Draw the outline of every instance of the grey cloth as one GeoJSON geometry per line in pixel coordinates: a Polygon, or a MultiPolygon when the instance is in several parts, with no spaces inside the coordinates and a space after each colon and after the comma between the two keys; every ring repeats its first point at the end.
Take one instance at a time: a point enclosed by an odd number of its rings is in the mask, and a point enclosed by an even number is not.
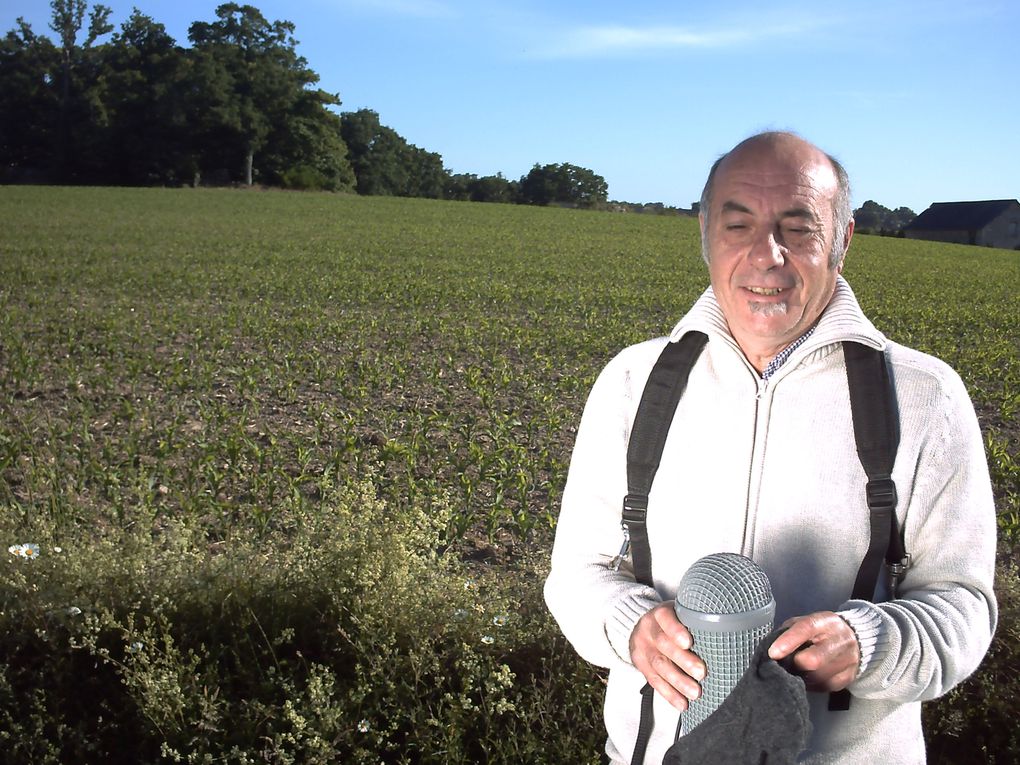
{"type": "Polygon", "coordinates": [[[767,656],[768,649],[783,630],[779,628],[767,635],[758,646],[749,667],[730,694],[712,714],[689,734],[678,739],[666,752],[662,765],[792,765],[805,747],[811,729],[804,681],[767,656]]]}

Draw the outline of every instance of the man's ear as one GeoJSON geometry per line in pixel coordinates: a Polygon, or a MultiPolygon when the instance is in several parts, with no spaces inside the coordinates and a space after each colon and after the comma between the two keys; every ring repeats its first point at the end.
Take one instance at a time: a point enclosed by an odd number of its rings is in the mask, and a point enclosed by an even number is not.
{"type": "Polygon", "coordinates": [[[838,274],[841,274],[844,267],[845,260],[855,228],[855,222],[853,218],[848,221],[844,249],[836,269],[838,274]]]}

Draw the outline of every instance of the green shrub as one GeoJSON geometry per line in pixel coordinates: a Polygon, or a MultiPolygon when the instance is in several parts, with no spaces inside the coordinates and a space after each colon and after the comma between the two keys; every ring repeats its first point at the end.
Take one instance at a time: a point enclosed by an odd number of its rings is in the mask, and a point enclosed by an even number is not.
{"type": "Polygon", "coordinates": [[[331,188],[329,181],[322,173],[313,167],[306,165],[299,165],[288,169],[281,174],[282,185],[286,188],[304,190],[321,190],[331,188]]]}

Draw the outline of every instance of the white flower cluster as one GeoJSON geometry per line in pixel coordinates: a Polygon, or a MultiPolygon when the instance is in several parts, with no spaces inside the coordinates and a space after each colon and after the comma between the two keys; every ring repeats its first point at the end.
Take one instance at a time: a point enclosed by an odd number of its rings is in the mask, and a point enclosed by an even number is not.
{"type": "Polygon", "coordinates": [[[40,553],[40,548],[38,544],[32,543],[25,543],[23,544],[17,544],[9,546],[8,552],[16,557],[20,557],[26,559],[33,559],[38,557],[40,553]]]}

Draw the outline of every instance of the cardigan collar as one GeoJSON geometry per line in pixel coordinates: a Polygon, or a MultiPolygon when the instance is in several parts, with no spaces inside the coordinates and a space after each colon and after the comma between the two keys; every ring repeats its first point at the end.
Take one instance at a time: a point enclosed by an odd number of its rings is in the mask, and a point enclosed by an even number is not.
{"type": "MultiPolygon", "coordinates": [[[[842,276],[838,276],[834,295],[820,317],[811,336],[796,352],[797,357],[846,340],[862,343],[883,351],[889,341],[864,314],[850,286],[842,276]]],[[[711,287],[708,287],[670,334],[670,340],[675,341],[688,331],[696,330],[708,334],[710,338],[719,338],[739,352],[739,348],[730,331],[724,315],[711,287]]]]}

